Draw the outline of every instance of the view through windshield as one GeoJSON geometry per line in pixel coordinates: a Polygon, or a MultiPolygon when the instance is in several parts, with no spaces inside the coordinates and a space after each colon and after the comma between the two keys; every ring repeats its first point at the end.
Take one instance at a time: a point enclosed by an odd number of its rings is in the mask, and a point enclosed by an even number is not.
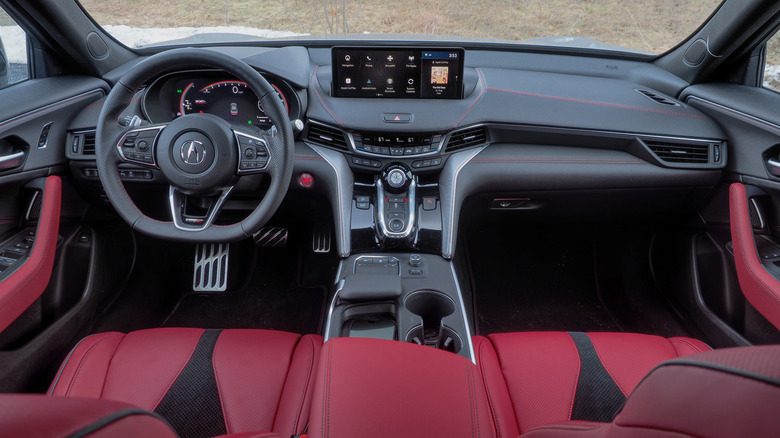
{"type": "Polygon", "coordinates": [[[655,54],[662,53],[676,45],[690,34],[715,10],[722,0],[501,0],[497,1],[435,0],[426,1],[404,0],[232,0],[228,1],[186,0],[167,1],[153,0],[81,0],[83,7],[113,36],[130,47],[139,47],[209,33],[241,34],[264,38],[282,38],[300,35],[359,34],[401,34],[433,39],[455,37],[459,40],[487,39],[562,46],[624,49],[655,54]]]}

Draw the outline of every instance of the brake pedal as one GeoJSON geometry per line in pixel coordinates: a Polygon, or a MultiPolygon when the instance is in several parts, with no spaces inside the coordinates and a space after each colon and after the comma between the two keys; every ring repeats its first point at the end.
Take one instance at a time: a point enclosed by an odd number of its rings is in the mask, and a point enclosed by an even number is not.
{"type": "Polygon", "coordinates": [[[193,290],[200,292],[218,292],[225,291],[227,288],[229,253],[229,244],[224,243],[220,244],[198,244],[195,251],[194,269],[193,278],[193,290]]]}
{"type": "Polygon", "coordinates": [[[267,247],[282,247],[286,246],[288,235],[288,230],[283,227],[264,227],[253,235],[256,246],[267,247]]]}
{"type": "Polygon", "coordinates": [[[312,248],[315,253],[329,253],[331,249],[331,229],[330,224],[326,223],[317,223],[314,228],[313,235],[313,239],[312,248]]]}

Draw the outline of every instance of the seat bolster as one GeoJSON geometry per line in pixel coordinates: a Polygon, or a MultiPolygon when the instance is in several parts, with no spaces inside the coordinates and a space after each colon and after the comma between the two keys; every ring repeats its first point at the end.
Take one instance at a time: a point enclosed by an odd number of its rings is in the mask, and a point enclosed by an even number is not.
{"type": "Polygon", "coordinates": [[[90,398],[80,398],[50,397],[43,395],[21,394],[0,394],[0,430],[3,436],[12,437],[29,437],[50,438],[70,436],[87,436],[91,438],[128,438],[132,437],[173,438],[177,437],[176,433],[159,417],[149,412],[124,403],[90,398]]]}
{"type": "Polygon", "coordinates": [[[303,433],[307,425],[317,367],[324,339],[318,335],[304,335],[299,341],[296,347],[292,358],[272,430],[278,431],[286,436],[303,433]]]}
{"type": "Polygon", "coordinates": [[[57,396],[68,396],[101,398],[110,363],[119,345],[126,335],[122,333],[114,332],[107,332],[89,336],[80,341],[71,351],[61,366],[47,394],[57,396]]]}
{"type": "Polygon", "coordinates": [[[497,438],[517,437],[520,433],[514,413],[514,408],[511,401],[497,355],[492,343],[484,336],[474,336],[472,340],[477,363],[480,369],[492,415],[496,424],[497,438]]]}
{"type": "Polygon", "coordinates": [[[741,436],[746,437],[775,436],[780,428],[780,415],[776,415],[780,404],[780,346],[763,346],[726,349],[694,355],[666,362],[658,366],[639,384],[614,422],[614,429],[625,429],[649,428],[676,432],[684,436],[721,438],[741,436]]]}

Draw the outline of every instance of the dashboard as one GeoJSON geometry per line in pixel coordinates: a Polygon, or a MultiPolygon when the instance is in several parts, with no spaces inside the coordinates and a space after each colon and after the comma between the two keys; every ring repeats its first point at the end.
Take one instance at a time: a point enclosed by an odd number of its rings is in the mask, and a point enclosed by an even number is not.
{"type": "MultiPolygon", "coordinates": [[[[325,199],[332,210],[337,250],[342,256],[389,247],[453,256],[461,214],[542,220],[565,217],[605,217],[606,211],[617,217],[654,217],[694,205],[717,183],[728,160],[726,136],[716,122],[695,107],[669,96],[679,95],[689,85],[663,69],[645,61],[440,47],[222,47],[223,51],[241,59],[260,72],[276,90],[295,129],[295,160],[290,195],[301,189],[325,199]],[[376,90],[399,78],[408,82],[395,89],[412,95],[396,99],[376,90]],[[452,95],[433,96],[424,87],[452,86],[452,95]],[[407,87],[410,78],[420,87],[407,87]],[[417,57],[432,55],[427,63],[417,57]]],[[[152,79],[122,116],[140,115],[152,123],[165,123],[187,114],[203,112],[217,115],[237,127],[270,128],[269,122],[255,95],[244,82],[217,70],[171,72],[152,79]]],[[[86,153],[99,111],[98,107],[78,115],[67,140],[72,170],[99,190],[93,154],[86,153]]],[[[139,183],[166,183],[155,170],[124,170],[123,178],[139,183]]],[[[254,189],[240,195],[251,198],[254,189]]]]}

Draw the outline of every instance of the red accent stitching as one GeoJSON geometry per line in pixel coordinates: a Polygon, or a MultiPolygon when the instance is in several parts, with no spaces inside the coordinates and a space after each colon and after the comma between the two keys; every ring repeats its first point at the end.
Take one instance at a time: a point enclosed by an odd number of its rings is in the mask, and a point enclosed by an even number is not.
{"type": "Polygon", "coordinates": [[[501,431],[498,425],[497,419],[498,415],[495,407],[490,389],[485,372],[484,359],[484,347],[487,341],[481,340],[479,345],[480,367],[484,385],[490,404],[497,435],[497,438],[501,438],[501,431]]]}
{"type": "Polygon", "coordinates": [[[308,341],[311,353],[306,381],[304,387],[299,403],[298,409],[298,413],[294,421],[293,428],[293,433],[297,432],[298,425],[300,424],[301,416],[303,410],[303,406],[305,402],[305,397],[310,381],[315,358],[313,341],[308,336],[303,336],[302,339],[307,339],[308,341]]]}
{"type": "Polygon", "coordinates": [[[568,335],[569,342],[574,348],[577,352],[577,367],[576,374],[577,378],[576,378],[573,386],[573,390],[571,392],[571,399],[569,405],[569,413],[568,418],[570,421],[573,411],[573,405],[575,400],[580,373],[581,367],[581,358],[579,357],[579,353],[573,339],[568,335]]]}
{"type": "MultiPolygon", "coordinates": [[[[118,335],[117,333],[105,336],[90,347],[85,354],[81,359],[68,388],[65,395],[66,397],[70,395],[72,391],[76,381],[87,358],[93,351],[97,346],[110,337],[118,335]]],[[[105,379],[104,384],[105,386],[105,379]]],[[[102,397],[102,390],[101,395],[102,397]]]]}
{"type": "MultiPolygon", "coordinates": [[[[693,350],[698,353],[702,352],[704,350],[701,350],[696,346],[694,344],[683,339],[669,339],[668,341],[673,344],[677,343],[686,345],[687,346],[693,350]]],[[[679,353],[677,357],[680,357],[679,353]]]]}
{"type": "Polygon", "coordinates": [[[28,113],[15,117],[4,122],[0,123],[0,127],[4,126],[11,123],[22,120],[48,110],[52,110],[66,104],[79,101],[85,99],[90,96],[99,90],[93,90],[88,92],[81,96],[74,97],[63,101],[53,103],[28,113]]]}
{"type": "Polygon", "coordinates": [[[312,78],[312,86],[320,102],[334,119],[338,122],[341,127],[344,128],[344,125],[327,105],[322,98],[319,93],[317,89],[317,85],[315,81],[316,75],[319,68],[319,64],[313,73],[312,78]]]}
{"type": "Polygon", "coordinates": [[[475,68],[478,74],[480,79],[480,83],[482,84],[482,89],[479,95],[468,109],[464,113],[453,125],[452,128],[455,128],[466,116],[481,99],[485,92],[486,88],[486,83],[483,78],[483,77],[479,68],[475,68]]]}
{"type": "Polygon", "coordinates": [[[603,102],[556,96],[525,92],[494,88],[488,88],[488,91],[492,91],[506,93],[556,100],[594,105],[604,106],[622,109],[635,110],[662,114],[701,119],[706,120],[711,120],[711,118],[705,115],[683,113],[674,111],[662,110],[626,105],[603,102]]]}
{"type": "Polygon", "coordinates": [[[220,345],[218,336],[212,356],[212,365],[215,379],[218,391],[218,394],[225,424],[227,434],[230,434],[231,432],[228,420],[226,413],[225,404],[221,389],[222,389],[218,372],[215,360],[217,356],[217,351],[220,345]]]}

